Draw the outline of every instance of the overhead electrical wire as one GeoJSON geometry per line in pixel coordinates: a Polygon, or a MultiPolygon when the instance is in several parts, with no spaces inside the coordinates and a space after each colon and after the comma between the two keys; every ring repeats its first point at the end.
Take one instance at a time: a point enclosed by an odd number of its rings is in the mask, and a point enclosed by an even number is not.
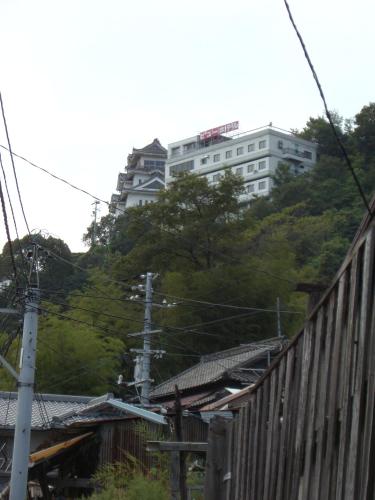
{"type": "Polygon", "coordinates": [[[4,182],[5,189],[7,194],[8,201],[11,211],[14,226],[18,244],[18,247],[23,265],[23,274],[26,278],[26,282],[28,280],[27,273],[27,267],[25,262],[25,258],[22,250],[17,224],[14,211],[12,202],[8,186],[6,172],[5,174],[5,169],[3,164],[1,152],[0,153],[0,166],[2,171],[4,182]]]}
{"type": "Polygon", "coordinates": [[[5,131],[7,140],[8,148],[7,148],[10,154],[11,161],[17,190],[20,205],[26,227],[29,234],[30,234],[30,231],[23,204],[17,175],[16,171],[15,166],[13,155],[7,124],[2,96],[0,91],[0,103],[5,131]]]}
{"type": "Polygon", "coordinates": [[[9,247],[9,251],[11,259],[11,263],[12,265],[16,288],[18,288],[18,275],[13,248],[9,227],[7,214],[4,196],[2,188],[2,184],[0,179],[0,197],[2,209],[4,223],[5,227],[6,235],[9,247]]]}
{"type": "Polygon", "coordinates": [[[226,308],[246,310],[263,312],[267,312],[295,314],[303,314],[302,312],[296,311],[286,310],[282,310],[278,311],[277,309],[263,308],[250,307],[244,306],[240,306],[228,304],[214,303],[206,301],[196,299],[192,299],[154,291],[154,294],[176,299],[179,300],[190,302],[218,307],[222,307],[226,308]]]}
{"type": "MultiPolygon", "coordinates": [[[[135,322],[143,325],[145,320],[141,319],[131,318],[124,316],[120,316],[94,310],[64,303],[53,301],[45,300],[45,302],[55,305],[63,306],[73,309],[79,310],[100,316],[101,315],[111,318],[121,320],[135,322]]],[[[222,335],[206,332],[202,332],[197,330],[193,330],[192,327],[181,327],[164,325],[160,325],[154,322],[152,323],[156,328],[160,328],[169,330],[173,330],[179,333],[194,333],[198,335],[208,336],[222,338],[222,335]]],[[[208,324],[217,323],[219,322],[251,315],[258,313],[256,312],[248,312],[228,317],[220,318],[212,321],[193,324],[194,327],[208,324]]],[[[102,327],[96,324],[94,325],[87,322],[83,322],[83,320],[77,320],[92,327],[101,329],[102,327]]],[[[76,322],[76,319],[65,315],[61,315],[66,319],[70,319],[76,322]]],[[[55,314],[54,310],[49,312],[55,314]]],[[[62,313],[55,313],[60,315],[62,313]]],[[[118,332],[117,335],[121,335],[118,332]]]]}
{"type": "MultiPolygon", "coordinates": [[[[196,330],[194,328],[232,320],[243,318],[264,312],[263,310],[251,310],[250,311],[235,315],[227,316],[204,322],[194,323],[194,324],[183,327],[168,325],[162,325],[158,324],[153,321],[153,325],[157,328],[173,330],[179,333],[194,333],[198,335],[209,336],[220,338],[222,338],[222,335],[196,330]]],[[[143,325],[144,321],[143,319],[132,318],[124,316],[115,315],[108,313],[66,303],[54,301],[54,303],[46,298],[45,302],[86,312],[100,316],[101,315],[115,319],[139,323],[143,325]]]]}
{"type": "MultiPolygon", "coordinates": [[[[214,303],[197,299],[192,299],[154,291],[152,292],[156,295],[172,298],[186,302],[190,302],[198,304],[207,305],[214,307],[220,307],[241,310],[276,313],[295,314],[303,315],[303,312],[291,310],[280,310],[268,308],[259,308],[255,307],[231,305],[231,304],[214,303]]],[[[72,297],[92,298],[106,300],[124,302],[130,302],[130,303],[143,305],[144,301],[140,300],[136,300],[129,298],[120,298],[81,294],[77,293],[73,291],[70,295],[72,297]]],[[[52,295],[66,295],[62,292],[45,289],[43,291],[50,293],[52,295]]],[[[188,304],[179,303],[171,306],[175,307],[188,304]]],[[[155,304],[158,306],[163,306],[163,304],[155,304]]]]}
{"type": "Polygon", "coordinates": [[[292,25],[301,45],[303,52],[315,81],[324,106],[325,111],[328,121],[343,157],[351,174],[364,204],[371,217],[373,216],[371,209],[361,185],[352,165],[352,163],[344,145],[338,134],[328,107],[321,83],[320,82],[318,76],[314,67],[301,34],[296,25],[287,0],[283,0],[288,13],[289,18],[292,25]]]}

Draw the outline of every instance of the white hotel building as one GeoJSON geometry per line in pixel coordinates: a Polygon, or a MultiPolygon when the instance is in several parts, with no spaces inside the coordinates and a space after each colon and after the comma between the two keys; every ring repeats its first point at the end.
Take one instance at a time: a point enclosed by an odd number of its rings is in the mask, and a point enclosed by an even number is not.
{"type": "Polygon", "coordinates": [[[288,163],[296,174],[303,173],[312,167],[316,162],[317,144],[302,139],[288,132],[269,125],[252,131],[234,135],[228,137],[220,134],[205,140],[200,139],[202,134],[178,141],[168,145],[168,155],[165,174],[166,184],[170,183],[176,174],[186,171],[206,176],[211,184],[219,180],[225,169],[230,168],[233,173],[242,177],[245,191],[240,198],[240,202],[246,203],[254,197],[268,195],[272,189],[272,176],[281,163],[288,163]]]}

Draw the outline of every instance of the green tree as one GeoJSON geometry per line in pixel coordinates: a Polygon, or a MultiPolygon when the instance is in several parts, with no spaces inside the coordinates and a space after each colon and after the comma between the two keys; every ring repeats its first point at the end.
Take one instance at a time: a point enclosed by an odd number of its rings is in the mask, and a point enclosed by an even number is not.
{"type": "Polygon", "coordinates": [[[354,137],[355,137],[358,150],[364,157],[366,161],[373,157],[375,149],[375,103],[372,102],[368,105],[363,107],[359,113],[355,115],[355,122],[354,137]]]}

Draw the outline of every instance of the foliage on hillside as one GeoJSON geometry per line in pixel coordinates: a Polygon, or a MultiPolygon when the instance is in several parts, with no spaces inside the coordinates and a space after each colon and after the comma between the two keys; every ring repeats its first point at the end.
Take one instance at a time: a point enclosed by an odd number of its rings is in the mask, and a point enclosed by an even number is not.
{"type": "MultiPolygon", "coordinates": [[[[131,209],[121,217],[106,216],[99,222],[97,244],[82,255],[72,255],[63,241],[49,238],[38,241],[44,247],[50,246],[53,253],[41,263],[40,272],[43,299],[38,360],[38,387],[40,391],[98,393],[113,389],[118,373],[124,373],[125,379],[132,380],[133,363],[127,352],[131,347],[140,346],[140,341],[126,334],[142,330],[143,307],[141,294],[130,290],[130,286],[139,283],[139,276],[148,271],[158,273],[153,285],[156,306],[153,310],[153,326],[164,330],[154,338],[154,347],[168,350],[167,361],[155,361],[153,378],[159,380],[198,360],[200,354],[231,347],[240,343],[271,337],[277,332],[275,310],[277,298],[281,299],[283,334],[293,336],[304,321],[306,297],[295,291],[298,282],[328,284],[338,269],[364,212],[362,201],[324,118],[309,118],[304,130],[295,132],[305,138],[319,141],[319,161],[310,172],[295,176],[287,165],[281,166],[274,176],[274,188],[270,197],[256,198],[246,210],[236,202],[243,187],[240,178],[228,172],[216,186],[208,184],[207,180],[186,174],[177,178],[167,191],[161,193],[157,203],[131,209]],[[132,302],[129,297],[138,293],[140,297],[132,302]],[[163,298],[173,306],[163,306],[163,298]]],[[[369,103],[350,121],[345,121],[336,114],[335,119],[340,135],[350,154],[354,168],[369,199],[375,188],[375,160],[372,156],[375,142],[375,104],[369,103]]],[[[1,279],[12,278],[7,245],[0,257],[1,279]]],[[[27,239],[15,243],[17,261],[21,267],[20,249],[27,239]]],[[[4,305],[12,293],[0,294],[0,299],[4,305]]],[[[91,240],[92,226],[84,237],[87,242],[91,240]]],[[[16,348],[14,343],[8,354],[14,357],[16,348]]]]}

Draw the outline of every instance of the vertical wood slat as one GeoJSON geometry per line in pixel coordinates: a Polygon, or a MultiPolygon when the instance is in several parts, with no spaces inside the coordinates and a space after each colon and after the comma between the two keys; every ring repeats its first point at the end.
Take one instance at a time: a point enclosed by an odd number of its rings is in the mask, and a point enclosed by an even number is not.
{"type": "Polygon", "coordinates": [[[348,466],[346,478],[345,493],[345,500],[354,500],[358,497],[356,489],[357,483],[357,470],[360,428],[361,406],[361,402],[363,379],[365,351],[366,345],[366,335],[368,327],[369,309],[368,311],[371,290],[369,285],[371,265],[373,261],[374,241],[374,229],[368,235],[365,244],[363,260],[362,283],[358,346],[358,361],[356,366],[352,421],[350,445],[348,457],[348,466]]]}
{"type": "Polygon", "coordinates": [[[311,390],[309,395],[308,422],[306,433],[305,464],[305,470],[303,488],[303,493],[302,497],[307,500],[309,498],[312,461],[312,456],[315,444],[315,434],[314,432],[317,408],[317,395],[319,384],[318,378],[320,374],[319,370],[321,362],[321,341],[325,310],[325,306],[321,307],[317,315],[313,341],[313,349],[314,349],[312,370],[311,377],[311,390]]]}
{"type": "Polygon", "coordinates": [[[364,284],[367,289],[366,294],[364,308],[369,312],[364,322],[365,336],[367,343],[366,353],[367,361],[365,365],[367,368],[365,376],[366,386],[365,400],[366,402],[364,424],[362,443],[360,447],[361,451],[361,455],[359,465],[362,475],[360,483],[360,498],[366,498],[369,478],[369,467],[372,439],[374,420],[375,389],[375,368],[374,364],[375,356],[375,319],[374,306],[375,286],[374,282],[375,276],[374,270],[375,248],[375,228],[369,234],[366,243],[367,260],[365,260],[366,266],[364,272],[364,284]]]}
{"type": "Polygon", "coordinates": [[[233,431],[234,433],[233,425],[233,421],[229,421],[227,424],[226,432],[225,467],[223,473],[224,473],[223,482],[223,500],[230,500],[231,498],[230,494],[232,483],[232,467],[233,445],[233,431]]]}
{"type": "Polygon", "coordinates": [[[247,402],[245,406],[244,434],[243,439],[241,457],[242,464],[241,471],[242,480],[241,481],[241,487],[240,491],[242,499],[246,498],[246,493],[248,478],[248,464],[247,460],[249,443],[250,421],[250,402],[247,402]]]}
{"type": "Polygon", "coordinates": [[[355,339],[356,318],[359,289],[359,275],[358,252],[352,260],[350,282],[350,291],[348,301],[348,315],[347,320],[348,326],[346,332],[347,337],[343,365],[343,381],[342,404],[342,412],[341,429],[340,444],[338,456],[338,466],[336,484],[336,496],[337,500],[342,498],[344,489],[347,461],[348,445],[350,438],[351,410],[350,412],[350,390],[354,367],[353,364],[354,356],[353,350],[355,339]]]}
{"type": "Polygon", "coordinates": [[[338,374],[342,333],[345,296],[348,276],[346,271],[340,278],[338,286],[336,314],[335,319],[333,341],[332,355],[330,361],[330,366],[329,389],[327,392],[327,411],[326,415],[327,419],[327,437],[325,457],[323,457],[324,478],[321,491],[322,498],[330,498],[330,491],[334,481],[331,482],[331,475],[333,471],[334,447],[334,443],[337,424],[336,400],[338,391],[338,374]]]}
{"type": "Polygon", "coordinates": [[[252,470],[255,465],[253,461],[253,451],[255,439],[256,413],[256,407],[257,401],[256,396],[257,395],[253,394],[250,399],[249,404],[249,415],[250,419],[249,426],[249,433],[247,445],[247,454],[245,459],[247,464],[246,475],[246,482],[245,499],[251,499],[252,477],[252,470]]]}
{"type": "Polygon", "coordinates": [[[286,473],[284,489],[284,498],[291,498],[291,494],[293,487],[293,477],[294,467],[293,461],[295,446],[295,440],[296,436],[295,429],[298,411],[298,406],[301,377],[302,358],[303,342],[303,338],[299,338],[295,351],[295,360],[291,387],[290,416],[290,431],[288,434],[288,438],[286,445],[288,451],[286,467],[286,473]]]}
{"type": "Polygon", "coordinates": [[[303,471],[302,470],[302,462],[304,439],[307,399],[308,395],[309,379],[311,360],[313,326],[313,322],[311,320],[307,326],[303,340],[301,375],[301,379],[296,418],[296,430],[294,448],[294,461],[292,479],[292,490],[291,498],[298,498],[298,494],[301,484],[303,471]]]}
{"type": "Polygon", "coordinates": [[[273,435],[273,446],[271,460],[270,488],[269,499],[275,500],[276,494],[277,472],[279,467],[278,458],[280,451],[280,435],[281,431],[280,414],[284,387],[285,373],[286,359],[284,356],[280,363],[277,373],[276,399],[276,403],[274,408],[273,423],[273,427],[272,431],[273,435]]]}
{"type": "Polygon", "coordinates": [[[254,465],[251,474],[251,483],[250,498],[255,500],[257,493],[258,468],[259,466],[259,454],[258,450],[262,443],[260,443],[260,436],[261,416],[262,418],[261,411],[263,399],[263,384],[258,389],[255,394],[255,409],[256,413],[255,428],[253,439],[253,446],[252,461],[254,465]]]}
{"type": "Polygon", "coordinates": [[[271,459],[273,440],[273,420],[275,409],[275,404],[276,382],[277,373],[275,369],[271,374],[270,379],[270,385],[268,417],[267,419],[268,425],[266,432],[266,441],[264,444],[266,448],[264,478],[265,476],[264,485],[264,489],[263,496],[264,500],[269,500],[270,480],[271,459]]]}
{"type": "Polygon", "coordinates": [[[269,398],[270,386],[270,382],[269,378],[265,378],[263,385],[263,395],[262,402],[260,423],[259,430],[259,438],[260,440],[258,450],[257,478],[256,484],[257,488],[257,493],[256,499],[263,500],[264,498],[263,494],[265,477],[264,476],[264,472],[266,456],[266,442],[268,419],[269,398]]]}
{"type": "Polygon", "coordinates": [[[288,454],[287,455],[286,441],[287,443],[291,425],[290,418],[290,399],[293,368],[295,361],[295,347],[293,347],[287,352],[286,365],[286,373],[284,385],[284,396],[282,417],[280,442],[279,463],[276,487],[276,500],[281,500],[283,497],[283,488],[286,482],[285,479],[285,472],[286,468],[285,464],[288,454]]]}
{"type": "Polygon", "coordinates": [[[327,384],[329,379],[331,351],[333,332],[333,325],[336,302],[336,290],[333,290],[329,299],[323,335],[324,339],[324,356],[322,364],[322,369],[321,378],[323,382],[319,385],[318,406],[318,412],[316,424],[316,431],[317,435],[316,442],[316,466],[314,472],[313,480],[314,488],[312,492],[312,500],[319,500],[323,499],[320,495],[322,483],[322,477],[324,473],[322,466],[322,462],[324,458],[324,447],[325,441],[326,419],[327,393],[327,384]]]}

